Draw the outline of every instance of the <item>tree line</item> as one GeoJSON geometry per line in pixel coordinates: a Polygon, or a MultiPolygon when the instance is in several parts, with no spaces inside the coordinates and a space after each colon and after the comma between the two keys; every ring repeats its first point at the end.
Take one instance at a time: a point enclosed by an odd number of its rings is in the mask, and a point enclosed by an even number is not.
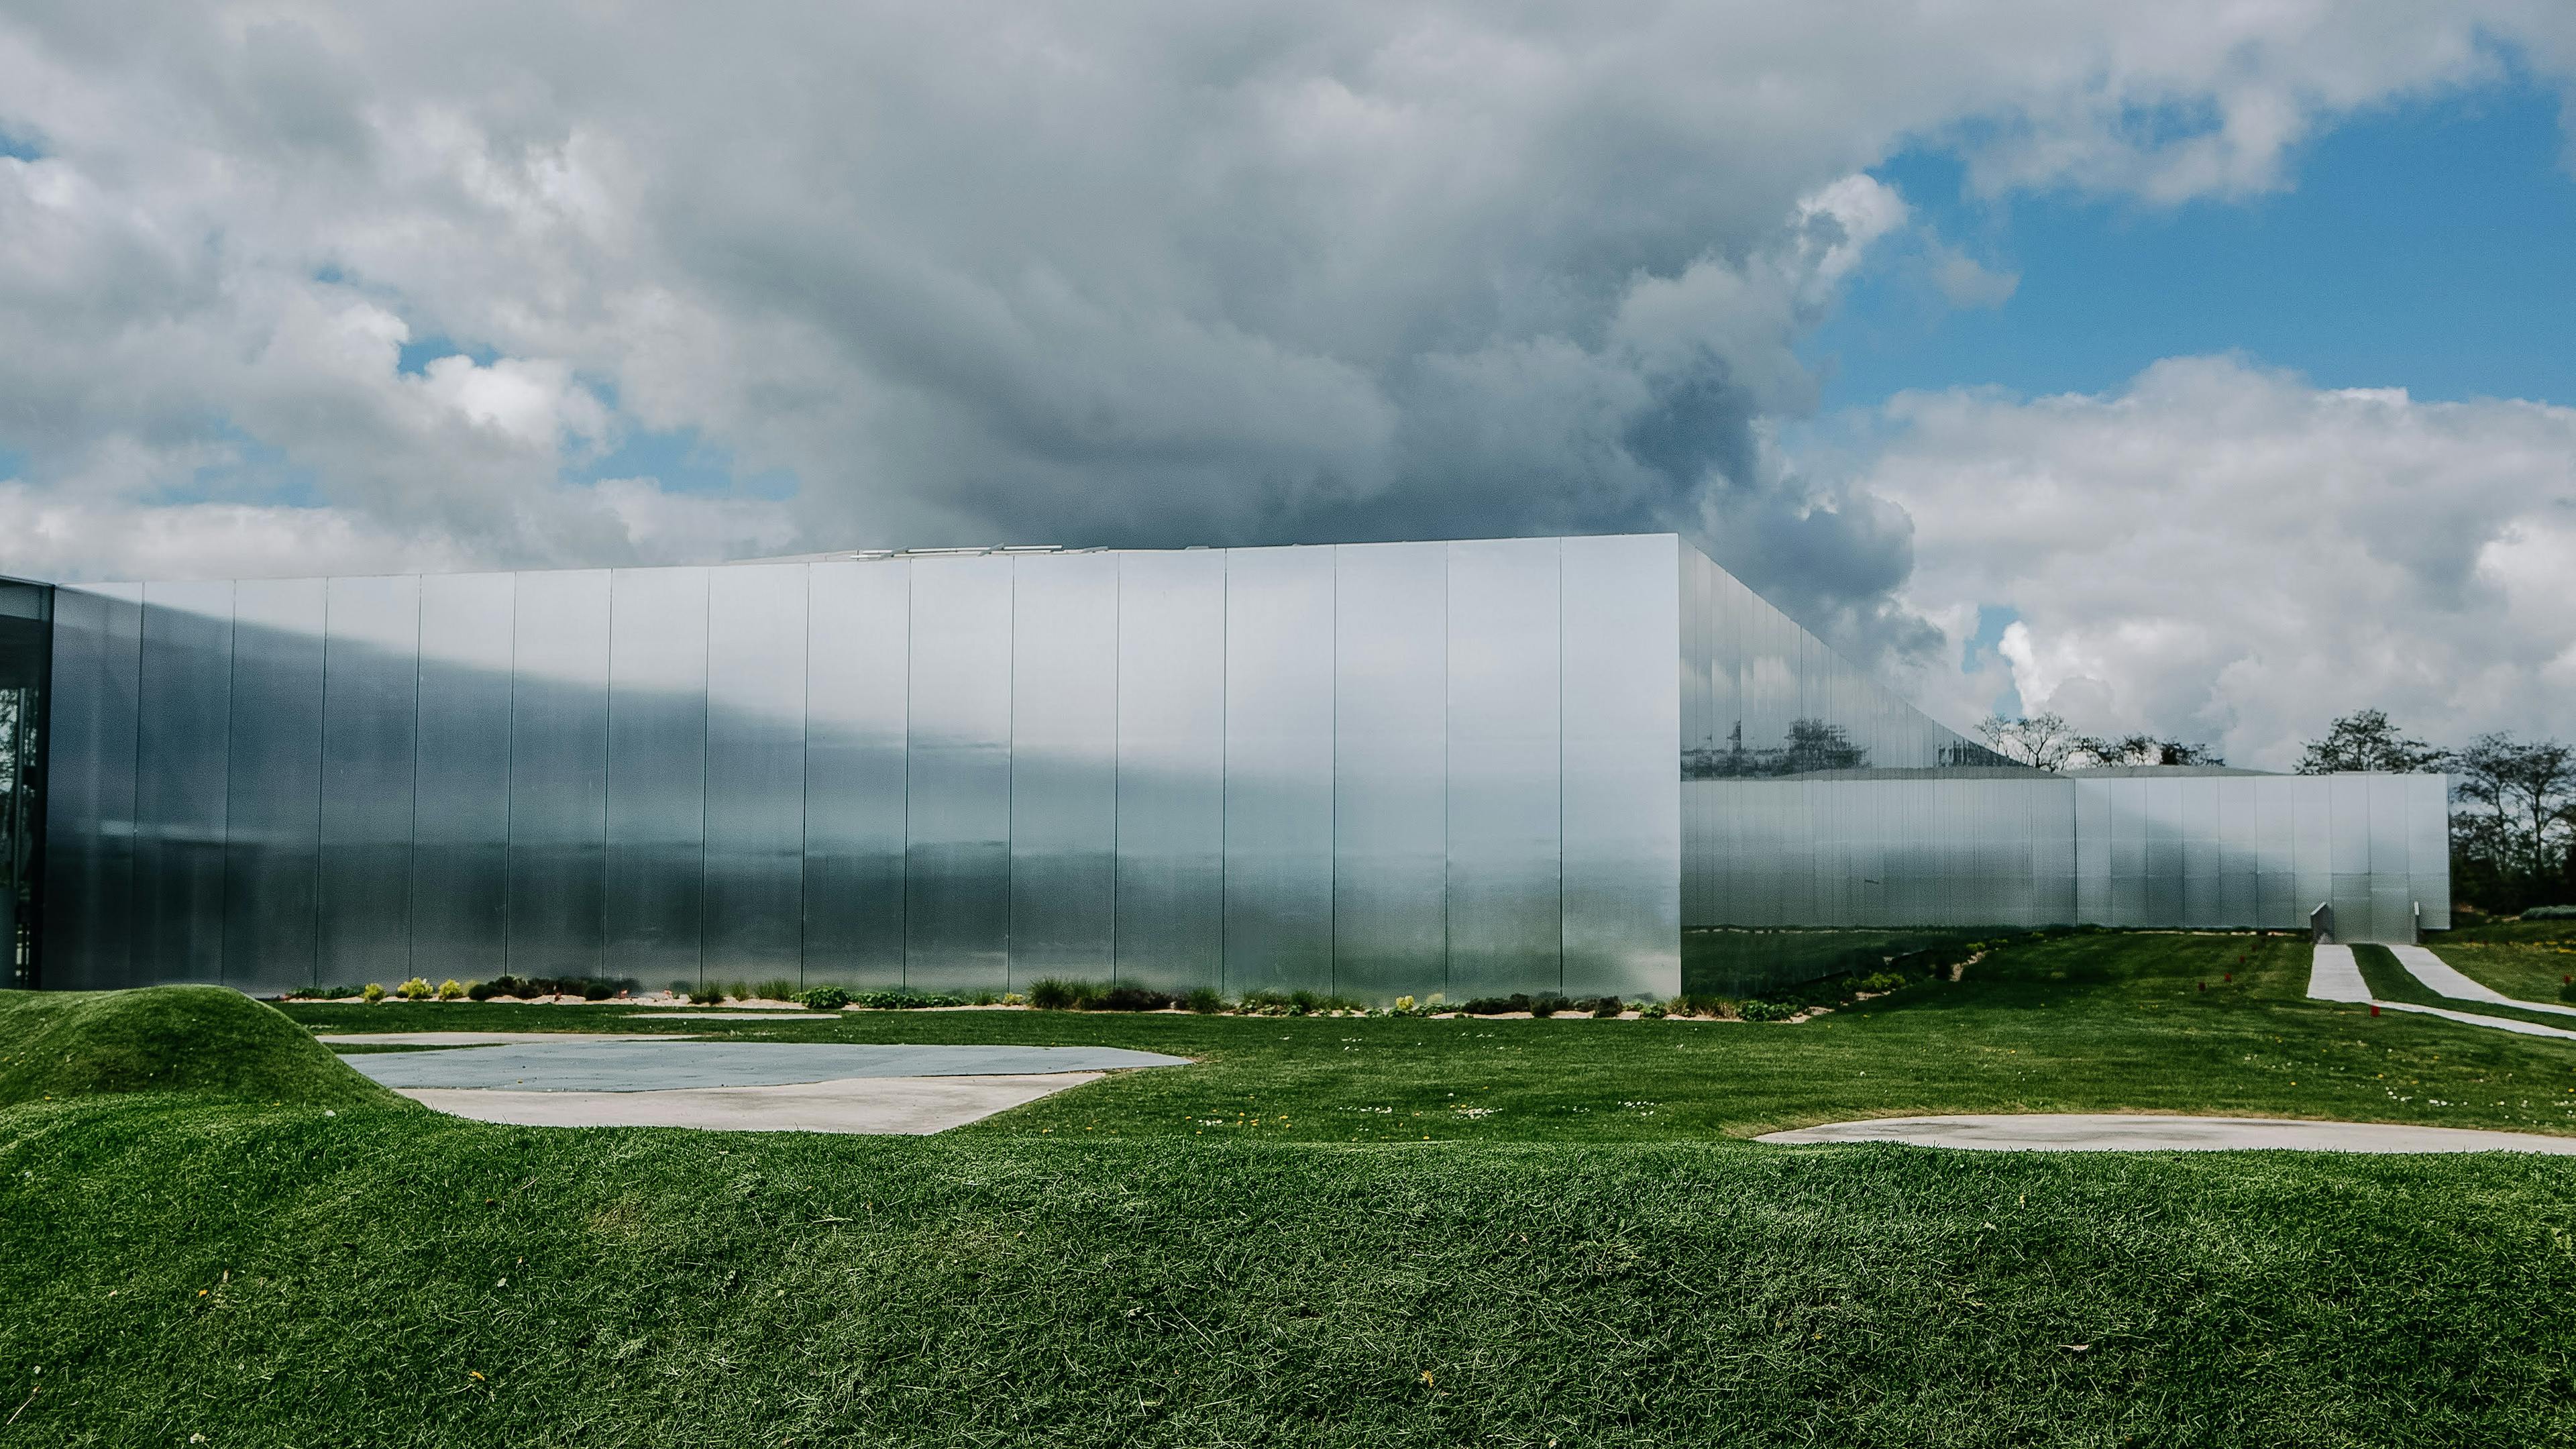
{"type": "MultiPolygon", "coordinates": [[[[2524,739],[2507,732],[2484,733],[2461,747],[2443,747],[2406,735],[2381,709],[2367,709],[2334,720],[2323,738],[2305,743],[2296,774],[2442,772],[2451,776],[2452,885],[2455,901],[2498,914],[2516,913],[2533,906],[2576,902],[2576,746],[2553,739],[2524,739]]],[[[2018,762],[2053,771],[2117,765],[2167,766],[2224,764],[2208,747],[2141,734],[2113,740],[2082,735],[2056,715],[1988,718],[1979,731],[1994,749],[2018,762]]]]}

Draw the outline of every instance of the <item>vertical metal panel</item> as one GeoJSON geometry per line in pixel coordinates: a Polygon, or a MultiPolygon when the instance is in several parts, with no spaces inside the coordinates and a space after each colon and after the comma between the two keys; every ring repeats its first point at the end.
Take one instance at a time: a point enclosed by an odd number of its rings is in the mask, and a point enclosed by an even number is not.
{"type": "Polygon", "coordinates": [[[2450,930],[2451,890],[2447,777],[2440,775],[2409,776],[2407,807],[2411,896],[2422,905],[2422,928],[2429,930],[2450,930]]]}
{"type": "Polygon", "coordinates": [[[507,845],[509,838],[516,577],[508,574],[427,576],[421,580],[420,707],[416,760],[417,795],[412,888],[413,962],[425,968],[434,964],[460,977],[489,977],[507,970],[507,845]]]}
{"type": "Polygon", "coordinates": [[[1226,991],[1330,989],[1333,981],[1333,907],[1335,724],[1335,554],[1330,548],[1234,549],[1227,554],[1225,933],[1226,991]]]}
{"type": "Polygon", "coordinates": [[[1446,550],[1436,543],[1339,546],[1336,551],[1335,975],[1337,988],[1363,997],[1426,994],[1446,986],[1446,550]]]}
{"type": "Polygon", "coordinates": [[[877,987],[899,986],[904,978],[906,899],[906,814],[911,564],[902,560],[814,564],[810,570],[805,864],[805,980],[877,987]]]}
{"type": "Polygon", "coordinates": [[[2329,903],[2331,897],[2332,817],[2330,776],[2301,776],[2293,792],[2294,880],[2294,910],[2299,923],[2304,926],[2318,906],[2329,903]]]}
{"type": "MultiPolygon", "coordinates": [[[[700,568],[621,569],[612,576],[605,844],[604,937],[617,970],[651,987],[701,982],[706,863],[709,570],[700,568]]],[[[787,641],[801,656],[801,632],[787,641]]]]}
{"type": "Polygon", "coordinates": [[[224,581],[146,584],[142,622],[136,796],[134,968],[139,981],[217,984],[222,980],[225,849],[233,641],[232,584],[224,581]]]}
{"type": "Polygon", "coordinates": [[[1109,980],[1116,974],[1115,891],[1118,804],[1119,560],[1114,553],[1098,552],[1013,559],[1010,976],[1015,985],[1047,978],[1109,980]]]}
{"type": "Polygon", "coordinates": [[[2302,922],[2297,902],[2294,780],[2268,777],[2253,781],[2256,816],[2257,925],[2273,929],[2293,928],[2302,922]]]}
{"type": "Polygon", "coordinates": [[[1570,992],[1671,995],[1679,990],[1679,825],[1674,763],[1678,752],[1677,542],[1667,536],[1565,539],[1562,552],[1564,988],[1570,992]]]}
{"type": "Polygon", "coordinates": [[[137,982],[133,952],[134,898],[135,762],[142,611],[140,585],[102,585],[56,590],[51,690],[47,722],[47,804],[43,981],[64,989],[113,989],[137,982]]]}
{"type": "Polygon", "coordinates": [[[2176,831],[2180,839],[2183,905],[2179,923],[2197,928],[2212,928],[2221,925],[2221,906],[2218,780],[2210,777],[2192,776],[2154,782],[2170,791],[2177,807],[2176,831]]]}
{"type": "Polygon", "coordinates": [[[317,978],[326,985],[405,979],[411,975],[411,892],[419,678],[420,580],[413,576],[334,578],[327,585],[317,923],[317,978]]]}
{"type": "MultiPolygon", "coordinates": [[[[1527,989],[1519,983],[1561,979],[1560,786],[1559,543],[1554,539],[1453,543],[1448,549],[1448,856],[1449,986],[1463,997],[1527,989]]],[[[1705,683],[1705,656],[1696,675],[1705,683]]]]}
{"type": "Polygon", "coordinates": [[[2371,852],[2370,896],[2373,935],[2363,939],[2404,942],[2412,939],[2412,869],[2407,792],[2410,779],[2399,774],[2368,775],[2368,806],[2370,814],[2371,852]]]}
{"type": "Polygon", "coordinates": [[[802,563],[722,567],[711,572],[708,671],[707,853],[705,946],[708,971],[742,979],[799,978],[801,943],[808,567],[802,563]]]}
{"type": "Polygon", "coordinates": [[[235,587],[225,854],[224,983],[253,994],[273,994],[315,984],[316,913],[322,740],[325,588],[321,579],[240,581],[235,587]]]}
{"type": "Polygon", "coordinates": [[[1007,984],[1007,929],[1009,898],[1009,752],[1011,661],[1011,559],[999,556],[917,559],[912,566],[907,883],[908,983],[935,990],[1002,990],[1007,984]]]}
{"type": "Polygon", "coordinates": [[[2212,781],[2218,792],[2220,925],[2230,928],[2247,928],[2259,924],[2260,824],[2254,777],[2222,777],[2212,781]]]}
{"type": "Polygon", "coordinates": [[[1119,977],[1178,991],[1222,982],[1225,752],[1225,555],[1213,550],[1119,555],[1119,621],[1117,824],[1117,954],[1119,977]]]}
{"type": "Polygon", "coordinates": [[[2367,939],[2372,911],[2371,873],[2373,868],[2369,776],[2337,774],[2328,777],[2331,877],[2329,891],[2338,938],[2346,940],[2367,939]]]}
{"type": "Polygon", "coordinates": [[[518,578],[511,728],[508,939],[510,965],[515,974],[596,975],[608,970],[603,949],[607,777],[606,773],[611,576],[607,570],[524,573],[518,578]]]}

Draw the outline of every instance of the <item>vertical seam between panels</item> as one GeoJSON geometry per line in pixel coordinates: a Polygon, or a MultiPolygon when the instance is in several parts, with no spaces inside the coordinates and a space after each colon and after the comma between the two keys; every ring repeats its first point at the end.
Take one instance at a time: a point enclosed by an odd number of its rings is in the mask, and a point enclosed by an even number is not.
{"type": "Polygon", "coordinates": [[[814,606],[812,589],[814,564],[808,563],[801,569],[805,595],[804,628],[808,639],[800,654],[799,806],[800,810],[797,861],[797,966],[799,987],[810,985],[806,978],[809,939],[808,872],[811,806],[811,700],[813,669],[814,606]]]}
{"type": "Polygon", "coordinates": [[[512,865],[515,843],[515,791],[517,726],[516,691],[518,680],[518,635],[519,573],[513,572],[506,576],[510,579],[510,650],[505,737],[504,802],[504,828],[501,846],[502,922],[502,963],[505,971],[515,964],[513,922],[515,892],[512,865]]]}
{"type": "Polygon", "coordinates": [[[323,580],[323,606],[321,636],[317,643],[322,652],[315,780],[316,786],[314,857],[312,876],[314,894],[310,905],[311,979],[308,985],[319,986],[322,924],[322,838],[323,798],[327,783],[327,767],[331,717],[329,688],[330,668],[330,627],[331,579],[323,580]]]}
{"type": "Polygon", "coordinates": [[[1331,661],[1328,791],[1327,993],[1338,994],[1340,957],[1338,930],[1340,839],[1338,831],[1340,770],[1339,745],[1339,693],[1341,653],[1338,625],[1341,546],[1327,545],[1330,605],[1328,611],[1328,657],[1331,661]]]}
{"type": "Polygon", "coordinates": [[[415,966],[417,953],[415,908],[417,897],[419,786],[423,652],[426,614],[424,580],[415,574],[413,584],[415,622],[413,653],[414,695],[411,708],[412,758],[409,819],[406,834],[402,941],[407,974],[415,966]]]}
{"type": "Polygon", "coordinates": [[[1019,558],[1002,554],[1008,570],[1005,673],[1007,696],[1004,716],[1005,784],[1005,811],[1003,993],[1008,994],[1016,965],[1018,884],[1017,834],[1018,696],[1016,673],[1018,654],[1017,575],[1019,558]]]}
{"type": "Polygon", "coordinates": [[[1443,836],[1441,846],[1443,872],[1442,915],[1441,988],[1448,988],[1453,970],[1452,954],[1451,896],[1454,885],[1451,855],[1454,837],[1453,745],[1450,723],[1455,712],[1453,663],[1455,642],[1451,632],[1454,625],[1452,590],[1456,542],[1441,545],[1442,666],[1440,676],[1443,683],[1441,733],[1443,764],[1441,775],[1443,836]]]}
{"type": "Polygon", "coordinates": [[[1219,666],[1215,682],[1219,697],[1219,802],[1217,841],[1219,888],[1217,899],[1218,952],[1216,989],[1222,995],[1227,982],[1230,940],[1228,898],[1230,864],[1227,851],[1230,796],[1230,645],[1230,550],[1218,550],[1219,625],[1219,666]]]}
{"type": "Polygon", "coordinates": [[[1567,604],[1563,552],[1566,540],[1560,536],[1556,541],[1558,576],[1556,634],[1558,671],[1556,709],[1558,766],[1557,775],[1558,815],[1557,843],[1558,991],[1563,990],[1566,968],[1566,933],[1565,876],[1567,847],[1565,798],[1566,790],[1566,740],[1565,619],[1567,604]]]}
{"type": "Polygon", "coordinates": [[[912,927],[909,891],[910,857],[910,811],[913,769],[914,712],[917,609],[917,564],[908,558],[902,562],[904,591],[904,700],[905,708],[901,824],[897,853],[899,914],[901,921],[897,957],[899,987],[909,989],[912,927]]]}
{"type": "Polygon", "coordinates": [[[700,673],[702,713],[699,748],[700,872],[695,928],[700,988],[707,986],[707,934],[714,894],[708,883],[709,792],[712,739],[714,577],[712,568],[704,573],[700,673]]]}
{"type": "Polygon", "coordinates": [[[1124,660],[1123,551],[1109,554],[1112,609],[1111,669],[1112,691],[1111,763],[1112,767],[1110,881],[1110,976],[1113,983],[1120,979],[1123,945],[1120,897],[1124,863],[1123,820],[1123,664],[1124,660]]]}

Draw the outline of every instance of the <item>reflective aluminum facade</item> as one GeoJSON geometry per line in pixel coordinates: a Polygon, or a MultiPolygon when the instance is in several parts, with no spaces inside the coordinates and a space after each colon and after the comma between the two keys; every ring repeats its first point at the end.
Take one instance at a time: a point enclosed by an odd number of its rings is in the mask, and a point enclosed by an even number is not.
{"type": "Polygon", "coordinates": [[[2338,940],[2403,942],[2450,925],[2447,781],[2442,775],[2283,776],[2224,770],[2140,769],[2049,775],[2029,771],[1845,772],[1801,778],[1686,782],[1686,809],[1717,824],[1721,836],[1695,863],[1692,927],[1765,928],[2026,927],[2067,924],[2186,929],[2305,929],[2322,905],[2338,940]]]}
{"type": "Polygon", "coordinates": [[[1671,534],[1152,552],[996,550],[673,568],[63,587],[54,610],[44,980],[61,987],[214,980],[256,991],[401,978],[589,974],[667,982],[776,979],[951,991],[1009,991],[1048,976],[1351,995],[1670,994],[1681,989],[1686,926],[1743,933],[2064,923],[2299,926],[2320,902],[2359,940],[2424,906],[2428,927],[2448,919],[2440,778],[2052,777],[2013,768],[1904,703],[1671,534]]]}
{"type": "Polygon", "coordinates": [[[258,990],[403,978],[585,973],[671,981],[769,978],[958,991],[1015,989],[1046,976],[1134,979],[1168,989],[1312,989],[1367,997],[1550,990],[1668,994],[1679,989],[1681,544],[1658,536],[1159,552],[980,552],[680,568],[67,588],[58,642],[54,913],[46,979],[57,987],[206,979],[258,990]]]}

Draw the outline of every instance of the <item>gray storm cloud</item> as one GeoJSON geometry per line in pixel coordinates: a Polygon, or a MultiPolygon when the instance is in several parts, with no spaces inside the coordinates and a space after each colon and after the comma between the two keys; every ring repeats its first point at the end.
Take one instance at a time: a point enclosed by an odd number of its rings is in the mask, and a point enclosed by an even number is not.
{"type": "MultiPolygon", "coordinates": [[[[1321,4],[1262,11],[1194,4],[638,6],[617,12],[467,2],[433,7],[13,5],[0,29],[0,408],[2,567],[50,576],[660,560],[856,545],[1025,541],[1157,545],[1675,527],[1860,654],[1923,654],[1942,636],[1902,595],[1914,567],[1913,520],[1869,481],[1819,482],[1781,458],[1773,431],[1813,409],[1817,387],[1797,350],[1874,247],[1909,227],[1904,200],[1860,172],[1909,143],[1957,148],[1981,186],[2078,186],[2165,200],[2273,187],[2286,149],[2350,109],[2576,61],[2566,10],[2505,0],[2435,8],[2384,0],[2314,15],[2296,7],[2068,5],[2049,0],[1882,7],[1861,24],[1826,6],[1321,4]],[[617,461],[633,439],[684,439],[779,487],[716,492],[617,461]]],[[[1972,266],[1950,278],[1972,306],[2010,291],[1972,266]]]]}

